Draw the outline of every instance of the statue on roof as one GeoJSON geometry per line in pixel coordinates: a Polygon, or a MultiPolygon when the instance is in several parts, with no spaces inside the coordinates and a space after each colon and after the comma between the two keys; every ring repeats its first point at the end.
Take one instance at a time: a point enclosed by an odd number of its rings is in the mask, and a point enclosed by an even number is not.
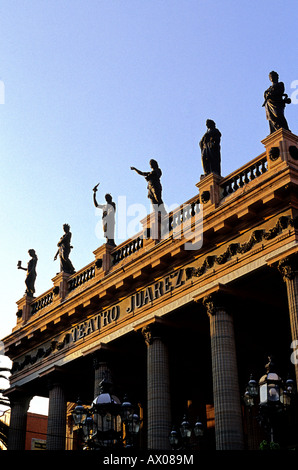
{"type": "Polygon", "coordinates": [[[26,268],[22,267],[21,262],[22,261],[18,261],[17,268],[20,269],[25,270],[27,273],[25,281],[26,289],[25,294],[31,297],[33,297],[35,292],[35,282],[37,274],[36,271],[37,260],[38,260],[35,250],[31,249],[28,252],[31,258],[28,263],[26,268]]]}
{"type": "Polygon", "coordinates": [[[147,187],[148,191],[148,197],[151,201],[153,208],[154,212],[160,212],[163,216],[166,212],[162,198],[162,186],[160,181],[161,175],[162,177],[162,172],[156,160],[152,159],[149,162],[152,171],[144,172],[139,170],[134,167],[130,169],[136,171],[139,175],[144,176],[148,183],[147,187]]]}
{"type": "Polygon", "coordinates": [[[216,125],[214,121],[210,119],[206,120],[207,131],[202,138],[199,144],[201,151],[202,164],[205,176],[211,173],[214,173],[221,176],[221,149],[220,147],[221,135],[220,131],[216,127],[216,125]]]}
{"type": "Polygon", "coordinates": [[[266,117],[269,122],[270,134],[281,128],[289,130],[288,124],[285,118],[284,113],[285,108],[286,104],[290,104],[291,100],[285,92],[284,82],[279,82],[279,76],[277,72],[271,71],[269,74],[269,78],[272,84],[264,93],[264,102],[262,106],[264,106],[266,111],[266,117]]]}
{"type": "Polygon", "coordinates": [[[103,228],[104,236],[107,240],[107,244],[114,246],[116,246],[114,238],[115,238],[115,219],[116,205],[112,198],[110,194],[105,195],[106,204],[98,204],[96,197],[96,193],[98,189],[99,183],[93,188],[93,200],[95,207],[103,210],[102,220],[103,224],[103,228]]]}
{"type": "Polygon", "coordinates": [[[70,252],[73,247],[70,245],[72,235],[70,231],[70,227],[68,224],[64,224],[63,227],[64,233],[60,239],[57,245],[58,246],[58,250],[54,258],[54,260],[56,260],[59,254],[60,264],[60,272],[64,272],[70,274],[74,274],[75,270],[69,257],[70,252]]]}

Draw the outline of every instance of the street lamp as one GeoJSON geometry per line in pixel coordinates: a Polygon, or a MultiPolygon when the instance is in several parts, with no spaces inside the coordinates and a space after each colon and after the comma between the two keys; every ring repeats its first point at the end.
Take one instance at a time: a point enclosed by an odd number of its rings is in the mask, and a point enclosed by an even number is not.
{"type": "Polygon", "coordinates": [[[192,429],[192,427],[189,422],[186,415],[184,415],[178,431],[174,425],[169,435],[169,441],[172,448],[176,450],[181,449],[188,449],[191,445],[191,437],[193,431],[195,436],[199,440],[204,434],[204,429],[203,425],[197,417],[197,419],[192,429]]]}
{"type": "Polygon", "coordinates": [[[251,376],[246,388],[246,390],[243,398],[246,406],[250,408],[257,404],[259,409],[259,421],[263,424],[265,428],[269,428],[270,432],[270,441],[273,442],[273,432],[274,424],[278,415],[286,410],[291,405],[293,397],[295,393],[295,386],[294,381],[290,378],[284,383],[279,375],[276,373],[274,364],[271,356],[268,357],[268,362],[265,367],[266,372],[260,379],[258,383],[251,376]]]}
{"type": "Polygon", "coordinates": [[[111,383],[104,379],[100,382],[100,394],[94,399],[90,408],[83,407],[82,403],[79,399],[73,413],[73,417],[74,423],[82,429],[83,437],[88,449],[99,449],[109,447],[130,447],[134,445],[134,440],[140,429],[140,419],[131,403],[126,398],[122,404],[119,398],[111,393],[111,383]]]}
{"type": "Polygon", "coordinates": [[[294,380],[289,377],[288,378],[286,381],[285,386],[283,392],[283,402],[286,407],[291,405],[293,397],[295,393],[295,385],[294,380]]]}
{"type": "Polygon", "coordinates": [[[134,445],[135,436],[139,433],[141,421],[139,415],[134,412],[134,408],[125,395],[123,402],[121,406],[121,418],[124,425],[124,429],[125,433],[124,438],[126,445],[126,447],[130,447],[134,445]]]}
{"type": "Polygon", "coordinates": [[[275,367],[271,355],[267,358],[269,360],[265,367],[266,373],[260,379],[258,385],[251,375],[245,391],[244,398],[245,404],[249,407],[253,406],[256,402],[257,395],[259,397],[259,407],[269,407],[277,409],[281,409],[290,405],[295,391],[294,381],[290,378],[288,378],[284,385],[282,380],[275,371],[275,367]]]}
{"type": "Polygon", "coordinates": [[[251,374],[250,379],[247,385],[245,394],[244,395],[244,399],[246,406],[251,407],[255,404],[256,397],[258,396],[258,385],[256,381],[254,379],[252,375],[251,374]]]}
{"type": "Polygon", "coordinates": [[[187,442],[190,439],[192,431],[189,421],[187,419],[186,415],[184,415],[183,419],[180,425],[180,433],[183,440],[187,442]]]}
{"type": "Polygon", "coordinates": [[[86,418],[88,414],[88,410],[84,408],[80,399],[78,399],[77,404],[72,414],[74,422],[74,424],[79,426],[82,425],[86,418]]]}
{"type": "Polygon", "coordinates": [[[262,376],[259,381],[260,401],[260,406],[278,406],[281,404],[282,386],[282,380],[275,371],[274,373],[273,367],[274,367],[271,361],[271,358],[269,358],[269,362],[266,366],[266,374],[262,376]]]}
{"type": "Polygon", "coordinates": [[[197,419],[195,424],[194,427],[194,433],[197,438],[203,437],[204,433],[204,429],[203,425],[199,419],[197,419]]]}

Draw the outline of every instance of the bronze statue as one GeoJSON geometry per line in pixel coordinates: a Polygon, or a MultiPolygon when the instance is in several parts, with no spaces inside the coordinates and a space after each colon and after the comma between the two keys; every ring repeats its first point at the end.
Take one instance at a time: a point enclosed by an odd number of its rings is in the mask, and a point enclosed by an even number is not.
{"type": "Polygon", "coordinates": [[[221,156],[220,145],[221,135],[220,131],[216,127],[216,123],[212,120],[209,119],[206,121],[207,131],[202,138],[199,144],[201,151],[202,164],[205,176],[211,173],[214,173],[220,176],[221,174],[221,156]]]}
{"type": "Polygon", "coordinates": [[[28,252],[31,257],[31,258],[28,263],[27,268],[25,268],[21,266],[21,261],[19,261],[17,265],[18,269],[21,269],[27,271],[27,273],[25,281],[26,286],[26,290],[25,294],[26,294],[32,298],[35,292],[35,282],[37,274],[36,271],[37,260],[38,260],[35,250],[31,249],[28,252]]]}
{"type": "Polygon", "coordinates": [[[73,248],[70,243],[72,234],[71,234],[70,230],[70,226],[68,224],[64,224],[63,227],[65,233],[64,234],[60,239],[57,245],[58,246],[58,250],[54,258],[54,260],[56,260],[59,254],[60,262],[60,272],[64,272],[70,274],[76,273],[75,272],[75,270],[69,258],[69,255],[72,248],[73,248]]]}
{"type": "Polygon", "coordinates": [[[272,84],[264,93],[264,102],[262,106],[264,106],[266,111],[266,117],[269,122],[270,134],[281,128],[289,130],[287,122],[284,116],[284,111],[286,104],[290,104],[291,100],[285,92],[284,83],[278,81],[279,77],[276,71],[271,71],[269,74],[269,78],[272,84]]]}
{"type": "Polygon", "coordinates": [[[158,165],[157,160],[151,159],[149,163],[152,169],[150,172],[143,172],[133,167],[130,169],[136,171],[139,175],[144,176],[148,183],[147,187],[148,191],[148,197],[151,201],[153,208],[154,212],[159,212],[164,215],[166,213],[162,199],[162,186],[160,181],[161,175],[162,177],[162,172],[158,165]]]}
{"type": "Polygon", "coordinates": [[[93,188],[93,200],[95,207],[103,210],[102,221],[103,219],[103,226],[104,236],[107,240],[107,244],[114,246],[116,246],[114,239],[115,229],[115,220],[116,204],[114,203],[110,194],[105,195],[106,204],[98,204],[96,198],[96,194],[99,183],[93,188]]]}

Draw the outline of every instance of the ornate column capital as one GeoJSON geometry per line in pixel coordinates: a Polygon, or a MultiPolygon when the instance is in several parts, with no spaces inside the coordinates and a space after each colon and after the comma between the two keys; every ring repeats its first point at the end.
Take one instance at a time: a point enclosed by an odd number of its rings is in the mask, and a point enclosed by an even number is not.
{"type": "Polygon", "coordinates": [[[27,412],[29,407],[31,399],[33,398],[33,395],[28,393],[28,392],[21,387],[16,386],[8,389],[3,392],[3,395],[7,397],[9,399],[11,407],[18,403],[22,403],[27,412]]]}
{"type": "Polygon", "coordinates": [[[144,338],[146,345],[149,346],[153,344],[154,340],[158,338],[162,338],[162,331],[161,325],[154,323],[152,323],[142,327],[141,332],[144,338]]]}
{"type": "Polygon", "coordinates": [[[153,337],[154,335],[153,330],[153,326],[151,325],[147,325],[141,329],[141,332],[144,338],[146,345],[149,346],[153,343],[153,337]]]}
{"type": "Polygon", "coordinates": [[[296,274],[298,274],[298,254],[293,254],[293,255],[285,257],[285,258],[279,261],[277,267],[282,276],[284,281],[291,280],[295,278],[296,274]]]}
{"type": "Polygon", "coordinates": [[[154,339],[160,338],[161,340],[164,335],[163,334],[164,327],[168,323],[162,319],[158,317],[154,317],[148,321],[142,323],[136,327],[135,326],[135,331],[140,331],[142,334],[144,338],[146,345],[149,346],[153,344],[154,339]]]}
{"type": "Polygon", "coordinates": [[[45,371],[40,374],[39,373],[39,378],[45,380],[45,383],[49,392],[54,388],[57,386],[65,386],[65,384],[67,380],[67,373],[63,368],[59,366],[54,365],[45,371]]]}
{"type": "Polygon", "coordinates": [[[228,300],[228,296],[233,294],[225,285],[219,284],[218,285],[201,294],[201,295],[194,298],[194,302],[201,302],[207,311],[208,316],[214,316],[218,311],[227,309],[225,307],[228,300]]]}
{"type": "Polygon", "coordinates": [[[215,294],[210,294],[206,296],[205,296],[202,301],[203,304],[206,309],[208,316],[212,316],[215,315],[218,309],[218,302],[217,295],[215,294]]]}
{"type": "Polygon", "coordinates": [[[107,364],[111,349],[104,343],[100,343],[96,350],[92,351],[91,354],[92,361],[93,367],[95,370],[97,369],[104,364],[107,364]]]}

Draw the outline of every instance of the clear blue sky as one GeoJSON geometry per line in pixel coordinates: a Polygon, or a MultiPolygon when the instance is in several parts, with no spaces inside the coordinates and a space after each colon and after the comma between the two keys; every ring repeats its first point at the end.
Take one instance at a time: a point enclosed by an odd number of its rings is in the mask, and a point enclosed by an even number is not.
{"type": "MultiPolygon", "coordinates": [[[[273,69],[279,73],[289,95],[294,92],[290,85],[298,79],[297,56],[297,6],[295,1],[269,0],[64,0],[0,0],[0,84],[5,87],[5,101],[0,105],[1,283],[0,339],[9,334],[16,323],[16,303],[25,293],[25,272],[16,269],[17,261],[29,262],[28,249],[34,248],[38,256],[36,294],[40,295],[52,286],[52,279],[59,270],[59,262],[53,260],[64,222],[70,223],[74,248],[71,256],[75,269],[79,270],[94,259],[93,251],[104,242],[100,229],[100,217],[95,211],[92,201],[92,187],[100,181],[98,200],[104,202],[104,194],[109,191],[117,203],[119,197],[126,197],[127,221],[138,219],[134,204],[142,204],[150,212],[145,180],[129,169],[131,165],[144,170],[149,169],[149,158],[156,158],[162,168],[163,199],[168,206],[180,205],[198,192],[195,184],[199,181],[202,169],[198,142],[206,130],[205,123],[207,118],[213,119],[222,134],[222,176],[226,175],[263,152],[261,141],[270,133],[262,104],[264,91],[269,85],[268,73],[273,69]]],[[[294,103],[286,108],[286,116],[292,131],[298,135],[298,105],[294,103]]]]}

